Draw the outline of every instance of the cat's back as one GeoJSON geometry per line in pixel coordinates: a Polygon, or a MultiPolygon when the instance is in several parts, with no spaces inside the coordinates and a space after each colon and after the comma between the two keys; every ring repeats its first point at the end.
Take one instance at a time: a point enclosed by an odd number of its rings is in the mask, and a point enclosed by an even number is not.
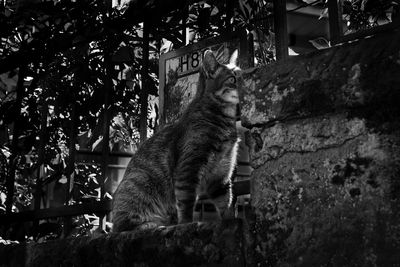
{"type": "Polygon", "coordinates": [[[177,156],[176,147],[176,143],[179,143],[180,135],[179,130],[176,124],[172,124],[164,127],[157,132],[150,138],[145,141],[139,148],[137,152],[133,155],[129,163],[125,172],[124,179],[129,179],[132,172],[143,171],[154,177],[162,178],[170,175],[171,171],[170,170],[175,163],[177,156]]]}
{"type": "Polygon", "coordinates": [[[174,200],[172,178],[172,171],[176,156],[172,150],[173,144],[179,137],[173,133],[174,126],[170,125],[165,127],[143,143],[132,157],[126,169],[122,180],[114,193],[113,202],[113,211],[114,231],[119,231],[133,229],[137,226],[146,221],[158,221],[157,224],[162,225],[167,225],[175,222],[176,213],[174,204],[174,200]],[[134,214],[143,214],[138,217],[134,214]]]}

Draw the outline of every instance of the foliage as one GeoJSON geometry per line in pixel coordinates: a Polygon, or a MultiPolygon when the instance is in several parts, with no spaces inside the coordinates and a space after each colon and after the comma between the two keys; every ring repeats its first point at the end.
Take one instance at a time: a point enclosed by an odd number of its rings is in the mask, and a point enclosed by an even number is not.
{"type": "Polygon", "coordinates": [[[399,9],[400,2],[398,0],[392,1],[394,0],[345,0],[343,3],[343,17],[345,21],[350,32],[362,29],[370,28],[372,27],[390,22],[397,17],[399,9]]]}
{"type": "MultiPolygon", "coordinates": [[[[69,152],[76,142],[71,140],[71,134],[75,130],[80,149],[98,150],[104,125],[104,114],[105,88],[110,87],[112,101],[107,108],[111,110],[110,144],[111,150],[115,147],[123,151],[134,151],[139,138],[137,131],[139,120],[139,94],[141,89],[142,33],[141,24],[119,32],[109,27],[109,21],[120,18],[123,14],[124,10],[117,6],[112,9],[99,1],[48,1],[26,5],[7,6],[0,12],[1,42],[0,57],[3,63],[14,57],[18,60],[16,68],[2,74],[0,96],[0,123],[1,195],[5,193],[5,179],[10,166],[14,163],[17,167],[15,184],[14,209],[20,211],[27,209],[32,205],[34,194],[41,195],[46,186],[55,183],[67,190],[67,176],[75,176],[70,202],[79,203],[88,199],[96,199],[100,197],[96,189],[100,188],[99,172],[91,163],[85,168],[70,166],[69,152]],[[14,148],[11,141],[16,117],[19,121],[18,145],[14,148]],[[21,116],[18,108],[17,90],[22,91],[21,116]],[[23,79],[22,88],[17,88],[17,81],[23,79]]],[[[158,82],[156,75],[158,62],[158,54],[153,53],[150,63],[148,88],[149,94],[156,95],[158,82]]],[[[4,200],[2,196],[1,207],[4,208],[4,200]]]]}
{"type": "Polygon", "coordinates": [[[189,12],[188,26],[191,26],[190,42],[224,33],[228,31],[235,30],[244,29],[251,33],[254,38],[255,48],[255,60],[257,65],[265,65],[274,61],[274,35],[272,25],[272,0],[241,0],[232,2],[232,7],[226,6],[226,3],[222,1],[202,1],[196,4],[191,5],[189,12]],[[232,17],[228,20],[226,12],[231,7],[232,17]]]}

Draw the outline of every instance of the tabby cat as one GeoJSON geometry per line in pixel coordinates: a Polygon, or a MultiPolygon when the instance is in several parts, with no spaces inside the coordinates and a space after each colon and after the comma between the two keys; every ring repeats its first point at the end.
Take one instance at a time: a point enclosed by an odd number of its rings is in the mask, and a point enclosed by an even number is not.
{"type": "MultiPolygon", "coordinates": [[[[237,87],[237,67],[220,64],[211,51],[207,50],[204,54],[201,66],[198,87],[196,95],[179,120],[156,133],[140,147],[129,163],[124,176],[114,195],[113,204],[113,231],[117,232],[139,228],[147,228],[170,224],[193,222],[193,209],[198,196],[205,194],[213,201],[222,217],[227,216],[232,197],[231,176],[236,163],[237,146],[239,141],[236,129],[237,106],[239,101],[237,87]]],[[[235,62],[236,58],[231,58],[230,63],[235,62]]]]}

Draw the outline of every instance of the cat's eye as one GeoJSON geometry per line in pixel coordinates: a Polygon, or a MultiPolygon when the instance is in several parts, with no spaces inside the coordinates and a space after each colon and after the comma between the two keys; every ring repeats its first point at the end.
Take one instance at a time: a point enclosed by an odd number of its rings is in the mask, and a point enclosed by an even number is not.
{"type": "Polygon", "coordinates": [[[236,83],[236,78],[233,76],[229,77],[226,81],[226,82],[231,83],[236,83]]]}

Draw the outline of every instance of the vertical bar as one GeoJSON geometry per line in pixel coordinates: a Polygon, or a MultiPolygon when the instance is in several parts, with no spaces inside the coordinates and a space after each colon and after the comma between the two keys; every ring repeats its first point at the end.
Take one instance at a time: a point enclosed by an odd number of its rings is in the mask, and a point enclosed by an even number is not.
{"type": "Polygon", "coordinates": [[[166,103],[166,92],[167,94],[166,86],[165,81],[166,83],[166,63],[165,54],[161,54],[163,55],[160,55],[159,64],[159,117],[159,125],[161,126],[165,125],[166,121],[165,107],[166,103]]]}
{"type": "Polygon", "coordinates": [[[203,221],[204,215],[204,202],[202,199],[200,202],[201,208],[200,212],[199,221],[203,221]]]}
{"type": "MultiPolygon", "coordinates": [[[[106,39],[107,45],[104,51],[104,62],[106,71],[104,87],[105,92],[104,95],[104,120],[102,132],[103,135],[102,144],[101,173],[102,173],[99,183],[100,183],[100,201],[103,201],[106,192],[105,189],[105,181],[107,177],[107,174],[110,150],[109,145],[109,135],[111,104],[110,106],[111,101],[110,101],[113,83],[112,82],[113,66],[111,58],[113,42],[112,38],[112,34],[107,33],[106,39]]],[[[99,218],[99,230],[104,231],[106,227],[106,218],[105,214],[98,214],[99,218]]],[[[108,0],[105,0],[106,12],[106,18],[110,19],[112,12],[112,1],[108,0]]]]}
{"type": "Polygon", "coordinates": [[[36,210],[40,209],[41,200],[42,184],[41,178],[42,172],[42,165],[44,164],[45,148],[46,143],[45,138],[46,134],[47,122],[48,107],[46,101],[46,92],[44,91],[41,97],[42,98],[41,103],[42,101],[41,114],[41,122],[39,135],[38,162],[38,166],[36,183],[36,187],[34,197],[34,209],[36,210]]]}
{"type": "MultiPolygon", "coordinates": [[[[65,200],[65,205],[68,205],[71,197],[71,182],[73,185],[73,180],[72,176],[74,171],[75,158],[76,154],[75,140],[77,135],[76,122],[77,118],[76,113],[76,102],[72,103],[71,113],[70,117],[71,121],[69,137],[70,144],[69,145],[69,156],[66,170],[67,184],[69,187],[66,193],[65,200]]],[[[73,102],[75,99],[75,97],[73,97],[73,102]]],[[[75,96],[74,92],[73,95],[75,96]]]]}
{"type": "Polygon", "coordinates": [[[148,94],[147,83],[148,77],[149,55],[149,22],[144,20],[143,25],[143,30],[142,59],[142,68],[141,72],[142,86],[140,94],[140,127],[139,125],[140,140],[142,144],[147,138],[147,121],[148,99],[148,94]]]}
{"type": "MultiPolygon", "coordinates": [[[[77,134],[76,119],[77,121],[76,103],[75,99],[76,93],[74,92],[80,88],[73,88],[74,90],[72,94],[73,95],[72,99],[73,101],[71,111],[70,119],[71,121],[69,137],[69,156],[65,174],[67,178],[67,188],[65,198],[65,205],[67,206],[69,205],[69,201],[71,197],[71,191],[73,187],[73,176],[75,163],[76,151],[75,142],[77,134]]],[[[72,229],[72,217],[63,217],[63,232],[62,236],[65,238],[69,235],[72,229]]]]}
{"type": "MultiPolygon", "coordinates": [[[[102,150],[101,169],[102,175],[100,181],[100,201],[102,201],[106,193],[105,188],[105,181],[107,177],[107,173],[109,160],[110,147],[109,146],[109,131],[111,116],[111,94],[113,85],[112,81],[113,65],[111,59],[111,54],[110,50],[106,50],[105,53],[106,77],[105,85],[104,106],[104,120],[103,129],[102,150]]],[[[99,217],[99,229],[104,231],[105,227],[105,214],[101,214],[99,217]]]]}
{"type": "Polygon", "coordinates": [[[24,91],[24,80],[26,71],[25,66],[20,66],[19,71],[16,92],[15,111],[17,112],[16,117],[14,123],[13,134],[11,148],[11,155],[9,161],[9,172],[6,180],[7,196],[5,203],[6,207],[6,213],[9,214],[12,212],[12,206],[14,193],[14,189],[15,175],[16,167],[18,139],[20,134],[21,120],[20,116],[21,112],[22,102],[24,91]]]}
{"type": "Polygon", "coordinates": [[[247,40],[248,53],[247,60],[248,68],[254,67],[254,36],[252,32],[251,31],[248,35],[247,40]]]}
{"type": "Polygon", "coordinates": [[[250,68],[254,66],[254,50],[253,35],[250,31],[247,35],[246,31],[240,31],[238,35],[240,41],[239,52],[239,67],[243,69],[250,68]]]}
{"type": "MultiPolygon", "coordinates": [[[[44,88],[43,94],[39,97],[41,98],[40,125],[39,137],[38,160],[37,165],[38,167],[37,172],[35,189],[34,198],[34,210],[38,210],[41,208],[42,192],[42,178],[44,166],[45,150],[46,142],[45,138],[46,136],[47,120],[48,110],[48,106],[46,102],[46,96],[47,94],[44,88]]],[[[37,236],[37,232],[39,225],[39,221],[35,220],[33,223],[33,231],[37,236]]]]}
{"type": "Polygon", "coordinates": [[[75,169],[76,149],[76,139],[78,132],[78,126],[77,119],[78,121],[77,106],[77,99],[78,93],[82,86],[82,70],[81,65],[84,64],[83,59],[81,57],[77,68],[74,74],[74,83],[72,88],[71,99],[72,100],[71,107],[70,119],[71,123],[70,125],[69,140],[69,156],[65,173],[67,180],[68,189],[65,196],[65,205],[69,205],[69,201],[71,197],[71,191],[73,187],[73,174],[75,169]]]}
{"type": "Polygon", "coordinates": [[[233,30],[233,26],[231,22],[231,18],[233,17],[234,13],[234,3],[235,1],[230,0],[226,0],[226,21],[225,23],[227,32],[232,32],[233,30]]]}
{"type": "Polygon", "coordinates": [[[184,5],[186,6],[182,9],[182,34],[183,46],[184,46],[188,44],[187,39],[187,21],[189,9],[188,5],[184,5]]]}
{"type": "Polygon", "coordinates": [[[342,17],[342,1],[340,0],[328,0],[328,6],[329,22],[330,40],[331,44],[335,44],[339,42],[341,37],[343,36],[342,17]]]}
{"type": "Polygon", "coordinates": [[[286,0],[273,0],[274,21],[275,37],[275,41],[276,57],[277,61],[284,60],[288,58],[288,37],[287,28],[286,5],[286,0]]]}

